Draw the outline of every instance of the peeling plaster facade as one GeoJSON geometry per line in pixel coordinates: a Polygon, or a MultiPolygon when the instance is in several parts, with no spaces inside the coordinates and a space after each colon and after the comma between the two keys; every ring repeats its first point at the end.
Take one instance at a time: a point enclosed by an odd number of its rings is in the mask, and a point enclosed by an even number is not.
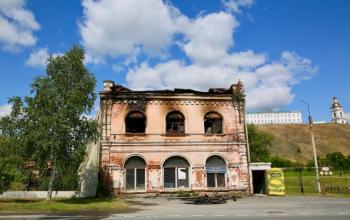
{"type": "Polygon", "coordinates": [[[104,81],[104,89],[100,93],[100,118],[101,134],[100,138],[101,152],[100,166],[103,179],[114,193],[155,193],[180,191],[238,191],[250,193],[250,181],[248,163],[249,149],[247,145],[247,137],[245,123],[245,101],[241,84],[236,84],[227,89],[211,89],[207,92],[180,89],[170,90],[144,91],[132,91],[111,81],[104,81]],[[141,112],[145,117],[145,131],[141,133],[132,133],[126,132],[126,119],[131,112],[141,112]],[[209,112],[214,112],[222,116],[222,132],[218,134],[205,134],[204,116],[209,112]],[[179,112],[184,116],[184,133],[178,134],[169,134],[166,120],[169,113],[174,111],[179,112]],[[208,160],[212,155],[225,161],[225,166],[215,178],[215,187],[209,185],[208,174],[214,179],[214,174],[209,174],[209,170],[206,166],[208,160]],[[165,163],[173,157],[183,159],[189,164],[186,169],[172,169],[165,171],[165,163]],[[145,166],[142,172],[132,170],[127,173],[126,164],[130,159],[136,157],[144,161],[145,166]],[[167,183],[170,174],[180,179],[172,188],[167,183]],[[130,189],[127,184],[132,183],[135,174],[135,182],[144,181],[143,185],[130,189]],[[185,177],[188,184],[181,185],[185,177]]]}

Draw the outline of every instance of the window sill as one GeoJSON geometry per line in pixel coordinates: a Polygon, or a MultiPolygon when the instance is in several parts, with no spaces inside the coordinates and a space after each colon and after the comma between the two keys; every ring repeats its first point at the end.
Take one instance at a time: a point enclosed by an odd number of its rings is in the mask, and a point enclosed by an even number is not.
{"type": "Polygon", "coordinates": [[[165,134],[164,135],[164,136],[171,137],[181,137],[188,136],[184,133],[167,133],[165,134]]]}
{"type": "Polygon", "coordinates": [[[146,136],[146,133],[132,133],[128,132],[124,134],[127,136],[146,136]]]}
{"type": "Polygon", "coordinates": [[[222,133],[216,134],[211,134],[207,133],[203,135],[208,136],[224,136],[226,135],[222,133]]]}
{"type": "Polygon", "coordinates": [[[193,190],[189,187],[180,187],[176,188],[163,188],[163,192],[170,192],[185,191],[191,191],[193,190]]]}

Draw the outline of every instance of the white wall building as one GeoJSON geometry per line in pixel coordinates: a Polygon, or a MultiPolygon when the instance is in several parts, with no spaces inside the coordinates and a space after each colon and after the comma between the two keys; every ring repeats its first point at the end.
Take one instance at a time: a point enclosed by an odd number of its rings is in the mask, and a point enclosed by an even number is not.
{"type": "Polygon", "coordinates": [[[345,117],[344,109],[343,108],[336,97],[333,97],[333,100],[331,108],[332,116],[332,121],[333,123],[342,124],[347,124],[345,117]]]}
{"type": "Polygon", "coordinates": [[[277,112],[271,112],[267,112],[247,113],[246,116],[246,120],[247,124],[297,124],[302,124],[302,115],[300,111],[277,112]]]}

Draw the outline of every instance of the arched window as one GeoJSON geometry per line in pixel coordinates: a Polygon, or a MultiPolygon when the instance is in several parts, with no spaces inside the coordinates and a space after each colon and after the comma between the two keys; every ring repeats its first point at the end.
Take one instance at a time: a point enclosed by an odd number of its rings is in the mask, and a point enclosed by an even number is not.
{"type": "Polygon", "coordinates": [[[145,190],[145,171],[146,163],[142,158],[137,156],[130,157],[125,163],[126,176],[125,181],[125,187],[127,191],[141,190],[145,190]]]}
{"type": "Polygon", "coordinates": [[[176,112],[171,112],[167,115],[166,120],[166,132],[169,134],[184,134],[185,132],[185,124],[184,126],[185,119],[183,115],[179,112],[175,111],[176,112]]]}
{"type": "Polygon", "coordinates": [[[189,168],[190,166],[188,162],[183,158],[179,156],[175,156],[168,159],[167,159],[163,165],[164,177],[164,188],[188,188],[189,186],[189,168]]]}
{"type": "Polygon", "coordinates": [[[226,180],[225,176],[226,172],[226,164],[224,160],[220,157],[218,156],[212,156],[207,159],[206,164],[207,183],[207,187],[226,187],[226,180]]]}
{"type": "Polygon", "coordinates": [[[128,114],[125,120],[126,132],[127,133],[145,133],[146,123],[146,119],[143,113],[136,111],[135,111],[128,114]]]}
{"type": "Polygon", "coordinates": [[[222,134],[222,117],[218,113],[212,112],[210,112],[206,114],[204,118],[204,122],[205,134],[222,134]]]}

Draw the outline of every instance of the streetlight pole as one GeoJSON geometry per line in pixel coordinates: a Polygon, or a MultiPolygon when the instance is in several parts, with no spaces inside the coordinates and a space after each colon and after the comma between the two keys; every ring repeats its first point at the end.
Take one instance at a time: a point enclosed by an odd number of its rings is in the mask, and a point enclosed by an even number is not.
{"type": "Polygon", "coordinates": [[[311,138],[312,145],[313,151],[314,162],[316,174],[316,178],[318,193],[321,193],[320,176],[319,178],[318,166],[316,150],[314,134],[313,133],[313,123],[312,118],[310,112],[310,107],[308,103],[302,100],[299,100],[302,102],[307,105],[308,109],[308,116],[309,126],[311,138]]]}

